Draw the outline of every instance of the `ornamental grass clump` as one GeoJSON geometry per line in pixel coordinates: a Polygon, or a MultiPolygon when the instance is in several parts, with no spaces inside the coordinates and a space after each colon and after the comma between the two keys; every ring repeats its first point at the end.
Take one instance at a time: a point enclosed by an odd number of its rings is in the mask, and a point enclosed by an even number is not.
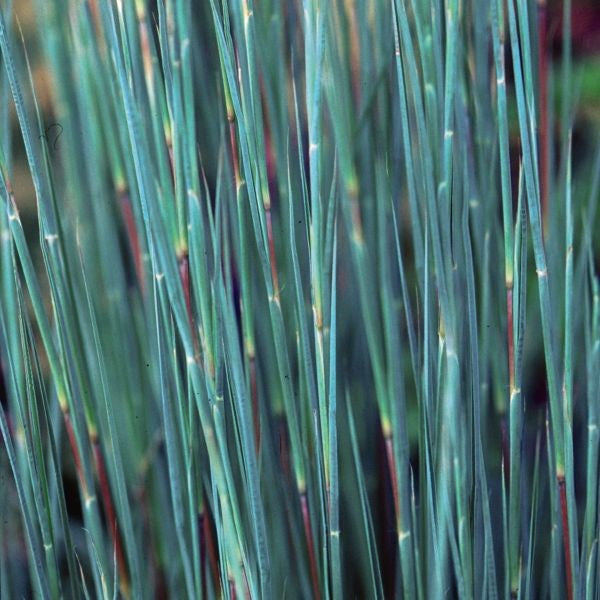
{"type": "Polygon", "coordinates": [[[444,598],[598,598],[600,587],[599,531],[600,293],[598,270],[599,122],[584,106],[590,62],[582,69],[571,48],[571,0],[552,8],[564,25],[554,50],[546,0],[202,0],[33,0],[35,29],[21,33],[16,2],[0,0],[0,371],[2,384],[0,474],[0,596],[4,598],[444,598]]]}

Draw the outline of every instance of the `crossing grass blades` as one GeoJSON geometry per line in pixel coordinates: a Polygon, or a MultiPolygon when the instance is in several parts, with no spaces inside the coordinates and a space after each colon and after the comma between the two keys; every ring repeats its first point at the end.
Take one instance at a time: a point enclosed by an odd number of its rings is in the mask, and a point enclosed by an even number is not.
{"type": "Polygon", "coordinates": [[[600,334],[597,215],[600,169],[598,123],[581,128],[578,97],[583,76],[570,46],[570,0],[564,0],[562,49],[550,55],[546,0],[285,0],[33,0],[36,28],[22,36],[12,0],[0,1],[0,104],[0,357],[4,393],[0,414],[0,596],[4,598],[538,598],[598,598],[600,334]],[[50,86],[50,101],[41,103],[39,68],[50,86]],[[25,164],[36,199],[32,209],[22,174],[25,164]]]}

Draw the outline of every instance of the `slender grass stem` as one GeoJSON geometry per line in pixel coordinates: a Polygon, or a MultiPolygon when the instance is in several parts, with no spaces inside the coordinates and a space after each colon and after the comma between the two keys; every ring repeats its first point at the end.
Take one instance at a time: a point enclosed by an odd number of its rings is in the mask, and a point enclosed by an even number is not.
{"type": "Polygon", "coordinates": [[[0,597],[246,598],[442,598],[598,597],[598,592],[600,320],[597,232],[600,159],[589,152],[600,124],[591,103],[596,64],[579,50],[579,18],[569,0],[557,12],[549,0],[466,2],[459,0],[287,0],[116,0],[2,0],[0,19],[0,462],[0,495],[0,597]],[[562,13],[562,56],[555,66],[554,16],[562,13]],[[23,18],[30,4],[36,18],[23,18]]]}
{"type": "Polygon", "coordinates": [[[561,521],[563,534],[563,544],[565,559],[565,579],[567,600],[573,600],[573,578],[571,556],[570,535],[568,511],[566,485],[565,478],[558,476],[558,484],[560,504],[561,521]]]}
{"type": "Polygon", "coordinates": [[[196,347],[197,345],[197,339],[195,334],[195,330],[192,306],[192,296],[190,286],[189,256],[186,251],[178,257],[178,261],[179,275],[181,280],[182,286],[190,329],[194,336],[196,347]]]}
{"type": "Polygon", "coordinates": [[[141,249],[137,229],[132,211],[130,199],[125,189],[123,189],[117,192],[122,213],[125,224],[130,247],[133,257],[135,272],[143,295],[145,295],[145,280],[141,255],[141,249]]]}
{"type": "Polygon", "coordinates": [[[542,210],[543,230],[547,231],[550,212],[549,199],[550,173],[549,166],[549,149],[550,139],[549,130],[550,126],[548,112],[548,37],[547,0],[537,0],[538,49],[538,81],[540,114],[539,119],[540,178],[541,212],[542,210]]]}
{"type": "Polygon", "coordinates": [[[72,422],[68,411],[64,411],[63,416],[66,430],[70,446],[72,452],[79,483],[82,487],[85,496],[87,496],[86,481],[83,473],[79,451],[72,422]]]}
{"type": "Polygon", "coordinates": [[[320,600],[321,596],[318,573],[314,545],[314,541],[306,493],[302,492],[300,495],[301,510],[306,544],[307,545],[310,571],[313,596],[316,600],[320,600]]]}
{"type": "Polygon", "coordinates": [[[119,576],[119,580],[121,592],[125,598],[130,598],[130,585],[129,580],[118,523],[116,516],[102,452],[99,444],[97,440],[92,440],[92,447],[101,494],[105,510],[108,527],[113,543],[114,550],[119,576]]]}
{"type": "Polygon", "coordinates": [[[400,505],[396,465],[396,461],[394,456],[392,440],[390,436],[384,439],[387,463],[390,477],[394,504],[394,509],[397,523],[398,535],[401,535],[400,527],[399,524],[401,519],[400,516],[400,505]]]}
{"type": "MultiPolygon", "coordinates": [[[[200,513],[200,524],[199,528],[200,536],[200,545],[202,556],[201,563],[204,568],[208,554],[208,567],[212,576],[215,588],[217,591],[220,585],[218,558],[217,557],[209,515],[206,508],[200,513]]],[[[206,588],[206,578],[202,577],[203,585],[206,588]]]]}

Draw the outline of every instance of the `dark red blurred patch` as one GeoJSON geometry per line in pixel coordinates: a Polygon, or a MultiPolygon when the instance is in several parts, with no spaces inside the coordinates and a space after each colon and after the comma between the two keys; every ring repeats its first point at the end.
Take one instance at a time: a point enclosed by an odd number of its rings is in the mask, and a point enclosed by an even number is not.
{"type": "MultiPolygon", "coordinates": [[[[589,55],[600,54],[600,3],[596,0],[573,1],[571,17],[572,45],[574,55],[589,55]]],[[[554,56],[560,56],[562,48],[563,6],[562,2],[551,2],[548,8],[549,14],[549,34],[550,42],[554,56]]]]}

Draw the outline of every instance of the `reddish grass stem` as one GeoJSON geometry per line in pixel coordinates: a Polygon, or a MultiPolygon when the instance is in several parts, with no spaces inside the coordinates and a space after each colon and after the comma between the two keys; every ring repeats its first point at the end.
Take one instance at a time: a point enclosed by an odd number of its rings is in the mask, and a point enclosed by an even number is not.
{"type": "MultiPolygon", "coordinates": [[[[217,591],[220,589],[220,582],[218,565],[215,547],[210,522],[209,514],[206,508],[200,513],[200,539],[201,563],[204,564],[206,560],[206,555],[208,555],[209,566],[212,574],[214,584],[217,591]]],[[[204,578],[202,578],[202,579],[204,588],[204,578]]]]}
{"type": "Polygon", "coordinates": [[[206,519],[206,513],[204,509],[198,515],[200,556],[201,585],[202,598],[207,597],[207,590],[205,573],[206,553],[206,542],[204,528],[204,523],[206,519]]]}
{"type": "Polygon", "coordinates": [[[121,591],[125,597],[129,597],[129,583],[127,569],[122,547],[122,543],[117,520],[112,500],[112,496],[106,471],[105,464],[101,448],[97,440],[92,440],[92,446],[103,503],[105,509],[107,522],[113,542],[121,585],[121,591]]]}
{"type": "Polygon", "coordinates": [[[90,11],[95,32],[96,35],[99,39],[101,36],[101,26],[100,15],[98,7],[97,0],[89,0],[90,11]]]}
{"type": "Polygon", "coordinates": [[[179,273],[182,284],[186,306],[188,320],[192,333],[194,333],[191,295],[189,265],[189,260],[188,253],[185,252],[180,255],[178,259],[179,273]]]}
{"type": "Polygon", "coordinates": [[[390,476],[396,519],[398,525],[400,522],[400,508],[398,484],[395,457],[393,451],[393,445],[391,436],[385,437],[385,444],[387,460],[390,476]]]}
{"type": "Polygon", "coordinates": [[[302,514],[306,540],[308,549],[310,570],[313,590],[313,598],[316,600],[320,600],[321,597],[318,576],[317,567],[314,550],[314,543],[310,518],[306,493],[302,492],[300,495],[302,514]]]}
{"type": "Polygon", "coordinates": [[[118,193],[119,203],[125,224],[128,239],[133,258],[137,278],[143,295],[145,295],[145,282],[144,280],[140,246],[138,234],[132,210],[131,203],[129,196],[125,190],[120,190],[118,193]]]}
{"type": "Polygon", "coordinates": [[[397,550],[397,523],[395,511],[395,499],[392,491],[392,500],[390,504],[390,488],[394,487],[388,461],[386,437],[381,427],[380,429],[381,435],[377,437],[378,496],[379,500],[380,528],[382,543],[382,581],[384,588],[384,597],[395,598],[395,586],[396,578],[395,573],[397,550]]]}
{"type": "Polygon", "coordinates": [[[567,596],[567,600],[573,600],[572,572],[572,568],[570,544],[570,535],[567,504],[565,479],[563,475],[559,475],[558,479],[563,535],[563,540],[565,560],[565,569],[567,596]]]}
{"type": "MultiPolygon", "coordinates": [[[[104,461],[98,441],[94,439],[92,442],[92,446],[98,477],[99,483],[107,520],[114,546],[121,585],[121,592],[125,598],[129,598],[129,582],[126,565],[122,548],[121,540],[107,476],[104,461]]],[[[86,483],[83,473],[82,465],[72,422],[68,411],[63,411],[63,417],[67,434],[73,455],[78,479],[85,497],[88,493],[86,483]]]]}
{"type": "Polygon", "coordinates": [[[83,474],[76,438],[69,412],[65,411],[63,415],[66,430],[74,460],[78,479],[85,494],[87,494],[87,488],[83,474]]]}
{"type": "Polygon", "coordinates": [[[231,148],[232,162],[234,174],[234,178],[235,184],[237,189],[241,182],[241,178],[240,174],[236,135],[235,126],[235,119],[233,113],[228,115],[230,144],[231,148]]]}

